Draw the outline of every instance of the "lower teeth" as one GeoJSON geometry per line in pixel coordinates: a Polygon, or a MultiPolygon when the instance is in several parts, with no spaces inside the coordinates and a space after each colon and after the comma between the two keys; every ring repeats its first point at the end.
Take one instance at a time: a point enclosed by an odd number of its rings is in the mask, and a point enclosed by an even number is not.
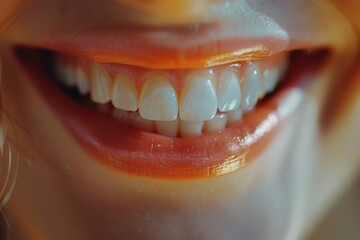
{"type": "Polygon", "coordinates": [[[242,117],[242,112],[240,108],[227,113],[217,113],[213,119],[206,121],[183,121],[178,118],[172,121],[155,121],[143,119],[140,115],[138,111],[134,112],[130,112],[114,108],[110,105],[100,105],[99,103],[96,107],[98,111],[104,114],[111,115],[115,119],[120,122],[124,125],[144,131],[149,132],[155,133],[169,137],[183,137],[201,134],[202,133],[206,133],[220,131],[238,122],[242,117]]]}

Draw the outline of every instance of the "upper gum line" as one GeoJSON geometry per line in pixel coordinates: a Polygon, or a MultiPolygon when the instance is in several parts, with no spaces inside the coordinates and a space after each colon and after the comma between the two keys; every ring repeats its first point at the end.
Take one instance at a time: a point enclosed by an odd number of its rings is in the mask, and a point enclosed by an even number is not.
{"type": "Polygon", "coordinates": [[[283,54],[252,62],[242,62],[202,69],[155,70],[120,64],[106,64],[92,63],[84,59],[76,59],[65,56],[57,56],[56,61],[57,71],[60,75],[60,79],[69,85],[76,85],[82,95],[89,92],[93,101],[102,104],[110,102],[117,108],[129,111],[138,111],[144,119],[170,121],[175,120],[179,114],[180,120],[193,121],[206,121],[212,119],[217,112],[227,112],[241,108],[246,111],[252,109],[258,100],[267,92],[271,92],[275,84],[280,78],[287,62],[287,54],[283,54]],[[121,97],[115,100],[115,91],[119,91],[116,96],[130,94],[126,99],[121,97]],[[265,85],[273,78],[271,85],[265,85]]]}

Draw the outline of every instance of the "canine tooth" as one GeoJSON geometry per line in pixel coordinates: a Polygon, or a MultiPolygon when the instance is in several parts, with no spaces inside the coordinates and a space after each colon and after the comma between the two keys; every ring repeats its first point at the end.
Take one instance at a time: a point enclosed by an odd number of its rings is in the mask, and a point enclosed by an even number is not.
{"type": "Polygon", "coordinates": [[[244,80],[241,87],[242,91],[242,95],[241,106],[244,109],[248,110],[252,109],[255,105],[258,99],[259,93],[261,76],[260,75],[260,71],[258,65],[255,63],[251,63],[246,66],[246,67],[244,75],[244,80]]]}
{"type": "Polygon", "coordinates": [[[227,71],[223,74],[218,87],[217,90],[217,95],[218,107],[219,111],[224,112],[230,111],[239,107],[241,99],[241,92],[240,87],[239,80],[235,72],[231,70],[225,70],[227,71]]]}
{"type": "Polygon", "coordinates": [[[186,121],[180,120],[179,127],[179,132],[181,137],[183,137],[195,135],[201,134],[204,125],[204,121],[186,121]]]}
{"type": "Polygon", "coordinates": [[[280,72],[279,68],[275,67],[271,68],[266,68],[263,74],[263,87],[265,92],[267,93],[272,92],[275,88],[279,80],[280,76],[280,72]]]}
{"type": "Polygon", "coordinates": [[[76,84],[80,93],[83,95],[84,95],[88,94],[90,90],[89,81],[86,75],[85,74],[83,69],[79,66],[77,66],[75,71],[76,77],[76,84]]]}
{"type": "Polygon", "coordinates": [[[145,119],[151,120],[166,121],[170,121],[175,120],[178,114],[178,106],[177,95],[174,89],[169,81],[166,77],[156,75],[149,78],[144,84],[140,93],[139,108],[140,115],[145,119]]]}
{"type": "Polygon", "coordinates": [[[145,131],[150,132],[154,132],[154,121],[144,119],[140,116],[138,112],[130,112],[129,116],[130,124],[132,127],[145,131]]]}
{"type": "Polygon", "coordinates": [[[129,75],[125,73],[119,73],[115,78],[113,87],[112,92],[112,102],[115,107],[121,109],[129,111],[136,111],[138,108],[139,103],[138,98],[139,100],[139,94],[137,89],[133,81],[129,75]]]}
{"type": "Polygon", "coordinates": [[[112,113],[114,118],[120,121],[124,124],[128,125],[130,120],[129,117],[129,115],[130,113],[124,110],[114,108],[112,113]]]}
{"type": "Polygon", "coordinates": [[[203,129],[203,132],[212,132],[224,129],[226,127],[227,121],[227,116],[224,112],[223,114],[218,114],[212,119],[208,121],[205,121],[203,129]]]}
{"type": "Polygon", "coordinates": [[[101,103],[106,103],[110,101],[111,95],[111,83],[110,78],[108,74],[100,65],[96,64],[92,67],[91,72],[91,77],[90,75],[91,80],[91,98],[94,102],[101,103]]]}
{"type": "Polygon", "coordinates": [[[241,119],[243,114],[243,112],[241,108],[240,107],[237,109],[233,110],[229,112],[227,112],[227,126],[230,126],[241,119]]]}
{"type": "Polygon", "coordinates": [[[212,119],[215,115],[217,111],[217,99],[214,86],[212,80],[212,76],[206,73],[204,74],[199,74],[199,73],[192,76],[188,81],[182,91],[180,97],[180,101],[179,114],[181,119],[187,121],[197,121],[208,120],[212,119]]]}
{"type": "Polygon", "coordinates": [[[158,133],[166,136],[175,138],[177,136],[178,132],[179,121],[178,118],[172,121],[155,121],[155,128],[157,132],[158,133]]]}

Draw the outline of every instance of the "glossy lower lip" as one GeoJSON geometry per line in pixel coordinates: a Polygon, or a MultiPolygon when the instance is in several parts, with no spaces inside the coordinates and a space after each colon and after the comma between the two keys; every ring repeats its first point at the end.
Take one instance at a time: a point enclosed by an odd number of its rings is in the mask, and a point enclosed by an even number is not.
{"type": "Polygon", "coordinates": [[[321,66],[319,58],[323,58],[323,54],[315,54],[311,57],[300,55],[293,60],[289,73],[286,77],[286,84],[279,89],[276,94],[267,99],[252,112],[248,114],[238,123],[220,132],[209,133],[191,137],[181,138],[170,138],[122,126],[109,116],[101,114],[96,110],[86,107],[69,97],[50,81],[40,66],[39,62],[34,61],[34,56],[19,50],[18,56],[34,85],[51,109],[57,109],[53,111],[81,146],[95,159],[104,164],[121,172],[150,177],[179,179],[180,178],[202,178],[223,175],[240,169],[256,158],[268,144],[272,137],[276,137],[276,131],[296,109],[301,101],[300,86],[304,86],[304,75],[309,76],[321,66]]]}

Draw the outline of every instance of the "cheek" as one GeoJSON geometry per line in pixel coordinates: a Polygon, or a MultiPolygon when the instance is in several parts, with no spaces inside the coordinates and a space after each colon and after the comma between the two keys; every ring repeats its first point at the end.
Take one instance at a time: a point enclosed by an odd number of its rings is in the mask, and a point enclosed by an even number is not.
{"type": "Polygon", "coordinates": [[[1,25],[11,18],[20,7],[23,0],[2,0],[0,3],[0,32],[2,28],[1,25]]]}
{"type": "Polygon", "coordinates": [[[354,26],[359,33],[360,31],[360,18],[359,20],[360,12],[360,2],[357,0],[350,0],[346,1],[338,0],[332,0],[332,1],[336,7],[354,26]]]}

